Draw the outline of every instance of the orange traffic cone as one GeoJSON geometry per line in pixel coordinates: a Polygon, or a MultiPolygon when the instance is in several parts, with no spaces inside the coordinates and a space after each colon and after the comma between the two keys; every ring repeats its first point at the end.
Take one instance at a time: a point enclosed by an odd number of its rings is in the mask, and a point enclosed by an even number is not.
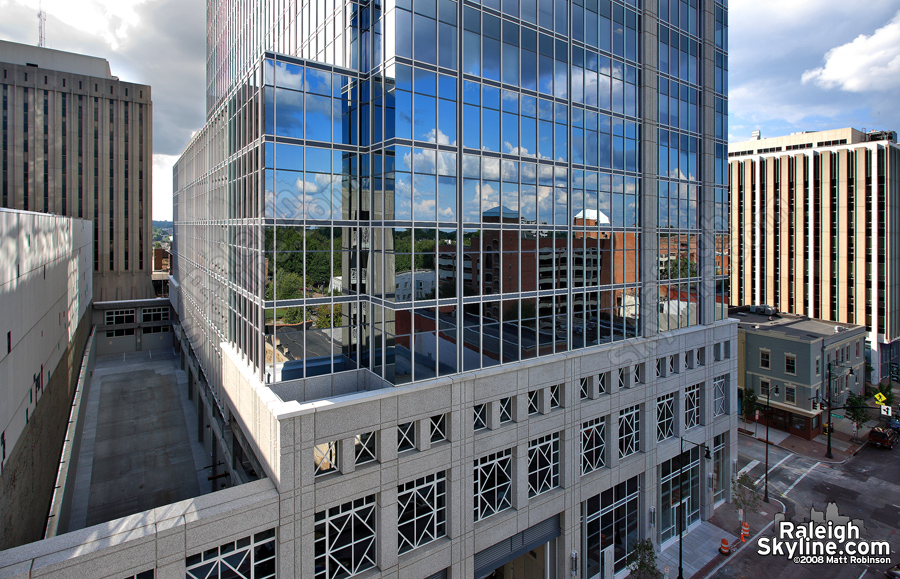
{"type": "Polygon", "coordinates": [[[742,542],[746,542],[745,538],[749,538],[749,525],[747,522],[743,522],[741,526],[741,540],[742,542]]]}
{"type": "Polygon", "coordinates": [[[721,543],[719,550],[721,554],[725,555],[729,555],[731,551],[730,550],[729,544],[727,538],[722,538],[721,543]]]}

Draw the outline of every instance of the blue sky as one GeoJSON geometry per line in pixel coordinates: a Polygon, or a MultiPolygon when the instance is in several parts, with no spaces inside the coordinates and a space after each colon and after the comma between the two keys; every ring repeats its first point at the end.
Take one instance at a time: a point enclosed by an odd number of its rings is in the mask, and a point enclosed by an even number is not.
{"type": "MultiPolygon", "coordinates": [[[[766,138],[806,130],[821,130],[851,126],[856,128],[900,130],[900,107],[892,96],[900,87],[900,3],[896,0],[867,0],[858,3],[845,0],[729,0],[729,18],[729,140],[745,140],[758,128],[766,138]]],[[[171,166],[205,118],[205,2],[174,0],[42,0],[47,14],[47,47],[89,54],[109,59],[113,73],[124,80],[152,85],[154,105],[154,219],[171,219],[171,166]]],[[[0,39],[35,44],[38,36],[37,0],[0,0],[0,39]]]]}
{"type": "Polygon", "coordinates": [[[900,130],[900,111],[895,94],[900,85],[900,3],[895,0],[867,0],[863,2],[849,2],[845,0],[731,0],[729,7],[729,141],[747,140],[753,130],[760,129],[763,137],[780,136],[803,130],[813,131],[850,126],[860,129],[900,130]]]}

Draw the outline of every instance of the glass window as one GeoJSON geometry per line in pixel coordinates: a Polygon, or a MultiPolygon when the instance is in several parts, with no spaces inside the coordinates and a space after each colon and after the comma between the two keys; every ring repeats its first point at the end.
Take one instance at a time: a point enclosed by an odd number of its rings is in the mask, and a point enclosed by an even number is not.
{"type": "Polygon", "coordinates": [[[605,435],[606,417],[600,417],[587,421],[582,424],[582,474],[583,475],[605,466],[605,435]]]}
{"type": "Polygon", "coordinates": [[[675,396],[674,392],[657,398],[657,440],[660,441],[670,438],[674,435],[674,418],[675,396]]]}
{"type": "Polygon", "coordinates": [[[404,553],[420,547],[446,535],[446,483],[445,470],[411,481],[398,487],[398,537],[399,553],[404,553]]]}
{"type": "Polygon", "coordinates": [[[560,438],[559,433],[555,433],[529,441],[528,458],[529,497],[533,497],[559,486],[559,460],[560,438]]]}
{"type": "Polygon", "coordinates": [[[511,485],[511,450],[508,449],[489,455],[475,461],[474,466],[475,521],[481,520],[511,507],[510,497],[511,485]]]}
{"type": "Polygon", "coordinates": [[[700,424],[700,383],[686,388],[685,393],[685,429],[690,429],[700,424]]]}
{"type": "Polygon", "coordinates": [[[337,457],[337,441],[331,441],[314,446],[315,470],[315,476],[319,476],[331,473],[336,472],[338,468],[337,457]]]}
{"type": "Polygon", "coordinates": [[[624,409],[619,412],[619,458],[621,459],[640,451],[640,417],[639,406],[635,405],[624,409]]]}
{"type": "Polygon", "coordinates": [[[316,578],[326,579],[351,576],[376,566],[376,512],[375,495],[370,495],[315,514],[315,556],[316,578]]]}
{"type": "Polygon", "coordinates": [[[728,375],[721,375],[723,376],[716,377],[714,381],[714,415],[718,416],[726,414],[727,410],[726,400],[727,384],[728,375]]]}
{"type": "Polygon", "coordinates": [[[401,452],[414,449],[416,448],[415,427],[415,422],[404,423],[399,424],[397,433],[398,439],[398,452],[401,452]]]}
{"type": "Polygon", "coordinates": [[[487,404],[479,404],[474,406],[474,423],[473,421],[474,430],[477,431],[487,428],[487,404]]]}
{"type": "Polygon", "coordinates": [[[431,444],[442,441],[447,440],[447,425],[446,414],[442,414],[431,417],[431,444]]]}
{"type": "Polygon", "coordinates": [[[796,375],[796,356],[791,354],[785,354],[785,371],[787,374],[796,375]]]}

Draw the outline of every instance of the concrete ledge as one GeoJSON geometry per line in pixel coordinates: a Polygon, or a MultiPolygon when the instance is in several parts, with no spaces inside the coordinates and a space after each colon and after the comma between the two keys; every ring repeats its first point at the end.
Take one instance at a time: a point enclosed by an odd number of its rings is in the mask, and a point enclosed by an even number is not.
{"type": "Polygon", "coordinates": [[[45,534],[45,538],[56,536],[60,530],[66,532],[68,525],[82,434],[86,407],[86,396],[90,383],[90,376],[93,371],[96,358],[95,336],[97,328],[92,328],[84,354],[69,417],[69,421],[60,460],[58,473],[45,534]]]}
{"type": "Polygon", "coordinates": [[[278,493],[269,478],[176,503],[0,552],[0,579],[27,577],[35,578],[50,575],[61,577],[94,577],[98,568],[110,576],[126,576],[137,571],[157,568],[157,561],[165,560],[169,564],[183,566],[187,556],[262,530],[273,528],[279,524],[278,493]]]}

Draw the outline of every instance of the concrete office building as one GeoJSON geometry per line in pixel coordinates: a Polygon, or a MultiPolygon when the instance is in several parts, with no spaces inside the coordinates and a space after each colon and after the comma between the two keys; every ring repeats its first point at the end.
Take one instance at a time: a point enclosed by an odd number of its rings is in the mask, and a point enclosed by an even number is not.
{"type": "Polygon", "coordinates": [[[418,0],[382,4],[289,2],[283,8],[218,1],[208,8],[208,120],[175,166],[175,233],[170,293],[190,388],[233,488],[43,542],[6,556],[6,568],[75,572],[90,561],[110,575],[204,576],[237,566],[242,577],[426,577],[535,576],[622,577],[635,543],[648,536],[660,547],[677,541],[679,518],[691,529],[729,497],[729,479],[737,453],[736,322],[727,319],[728,272],[715,247],[728,247],[726,175],[726,11],[723,2],[651,2],[484,2],[478,5],[418,0]],[[659,245],[678,267],[660,268],[659,245]]]}
{"type": "Polygon", "coordinates": [[[876,383],[891,376],[891,365],[900,363],[900,271],[896,264],[900,249],[900,224],[897,219],[900,202],[900,152],[894,132],[864,132],[850,128],[731,143],[729,147],[729,171],[731,202],[732,305],[771,305],[777,310],[845,324],[865,325],[867,334],[867,360],[871,367],[870,381],[876,383]]]}
{"type": "Polygon", "coordinates": [[[90,221],[0,208],[0,323],[3,344],[0,353],[0,551],[43,538],[74,387],[91,324],[89,312],[92,293],[91,258],[91,230],[90,221]]]}
{"type": "MultiPolygon", "coordinates": [[[[779,314],[767,307],[742,306],[730,310],[730,315],[738,320],[738,386],[741,391],[749,387],[758,395],[758,403],[770,407],[760,413],[759,422],[765,425],[766,413],[770,416],[770,426],[810,440],[821,433],[827,417],[829,379],[832,387],[830,403],[834,407],[844,406],[848,392],[859,394],[864,390],[865,328],[859,325],[841,324],[789,314],[779,314]]],[[[846,411],[840,410],[834,413],[841,417],[846,411]]]]}
{"type": "Polygon", "coordinates": [[[151,282],[151,239],[152,107],[150,86],[124,82],[113,76],[105,59],[38,47],[0,41],[0,85],[2,92],[2,172],[0,176],[0,207],[63,215],[93,220],[94,301],[155,298],[151,282]]]}

